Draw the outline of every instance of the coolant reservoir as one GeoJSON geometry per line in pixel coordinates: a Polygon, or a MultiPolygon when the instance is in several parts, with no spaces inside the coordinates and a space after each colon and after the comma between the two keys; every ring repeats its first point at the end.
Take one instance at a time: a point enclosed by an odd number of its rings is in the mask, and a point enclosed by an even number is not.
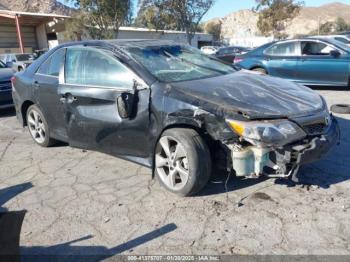
{"type": "Polygon", "coordinates": [[[268,165],[270,161],[269,158],[269,153],[271,150],[267,148],[260,148],[251,146],[244,148],[233,148],[231,152],[232,158],[232,164],[237,176],[260,176],[263,172],[264,167],[268,165]]]}
{"type": "Polygon", "coordinates": [[[249,146],[245,148],[237,150],[233,150],[231,151],[232,155],[232,161],[233,169],[235,170],[236,176],[248,176],[252,174],[254,174],[255,168],[255,163],[254,159],[255,159],[254,153],[249,146]]]}

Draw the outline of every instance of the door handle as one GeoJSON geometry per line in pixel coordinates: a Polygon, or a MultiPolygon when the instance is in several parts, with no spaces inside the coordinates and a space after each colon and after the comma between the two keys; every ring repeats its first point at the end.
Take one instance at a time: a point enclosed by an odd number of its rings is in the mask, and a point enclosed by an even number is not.
{"type": "Polygon", "coordinates": [[[61,102],[64,103],[72,103],[78,100],[77,97],[72,95],[73,94],[67,93],[65,94],[63,94],[60,99],[61,102]]]}
{"type": "Polygon", "coordinates": [[[59,100],[61,103],[65,103],[66,101],[66,97],[62,96],[62,98],[61,96],[59,100]]]}
{"type": "Polygon", "coordinates": [[[36,88],[40,87],[40,85],[38,81],[34,81],[34,87],[36,88]]]}

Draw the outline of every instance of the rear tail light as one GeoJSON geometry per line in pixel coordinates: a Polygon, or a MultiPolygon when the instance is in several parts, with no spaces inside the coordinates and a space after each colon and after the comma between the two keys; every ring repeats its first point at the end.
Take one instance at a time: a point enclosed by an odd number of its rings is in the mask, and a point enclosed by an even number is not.
{"type": "Polygon", "coordinates": [[[241,58],[234,58],[233,64],[234,62],[234,64],[242,62],[244,60],[241,58]]]}

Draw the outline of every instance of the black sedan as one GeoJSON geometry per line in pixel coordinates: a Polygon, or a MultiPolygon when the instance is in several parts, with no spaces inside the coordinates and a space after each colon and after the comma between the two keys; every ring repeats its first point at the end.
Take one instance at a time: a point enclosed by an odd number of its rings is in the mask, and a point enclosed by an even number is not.
{"type": "Polygon", "coordinates": [[[251,51],[251,49],[246,47],[234,46],[228,46],[230,47],[225,47],[219,48],[216,52],[214,56],[219,59],[226,62],[231,63],[233,63],[236,56],[239,55],[244,54],[250,51],[251,51]]]}
{"type": "Polygon", "coordinates": [[[13,94],[18,119],[23,125],[27,125],[30,133],[36,143],[45,147],[52,145],[57,140],[68,142],[70,146],[98,151],[120,157],[151,168],[160,181],[168,190],[183,196],[194,194],[203,188],[209,180],[213,164],[233,172],[236,176],[251,177],[267,176],[272,177],[287,177],[296,175],[300,165],[319,159],[337,142],[339,134],[337,122],[329,113],[324,99],[315,92],[298,84],[275,78],[243,71],[237,71],[232,67],[200,53],[200,51],[189,46],[166,41],[139,40],[131,41],[114,40],[80,42],[61,45],[40,57],[26,71],[16,74],[13,84],[13,94]]]}
{"type": "Polygon", "coordinates": [[[0,109],[11,107],[13,107],[12,95],[11,84],[11,78],[14,74],[14,70],[10,68],[7,67],[4,63],[0,61],[0,109]]]}

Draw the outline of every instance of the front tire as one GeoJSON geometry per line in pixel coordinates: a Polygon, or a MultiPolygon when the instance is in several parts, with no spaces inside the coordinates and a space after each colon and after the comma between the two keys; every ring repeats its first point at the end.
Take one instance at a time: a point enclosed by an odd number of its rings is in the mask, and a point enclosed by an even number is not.
{"type": "Polygon", "coordinates": [[[211,174],[211,159],[209,150],[206,144],[200,135],[194,129],[180,128],[172,128],[174,129],[169,129],[164,132],[158,142],[155,154],[155,172],[161,184],[170,191],[181,196],[190,196],[200,191],[207,183],[211,174]]]}
{"type": "Polygon", "coordinates": [[[26,119],[29,132],[31,135],[34,141],[39,145],[43,147],[48,147],[54,144],[55,140],[51,138],[50,137],[50,130],[46,120],[43,114],[39,108],[39,107],[35,105],[31,105],[27,110],[26,119]]]}

